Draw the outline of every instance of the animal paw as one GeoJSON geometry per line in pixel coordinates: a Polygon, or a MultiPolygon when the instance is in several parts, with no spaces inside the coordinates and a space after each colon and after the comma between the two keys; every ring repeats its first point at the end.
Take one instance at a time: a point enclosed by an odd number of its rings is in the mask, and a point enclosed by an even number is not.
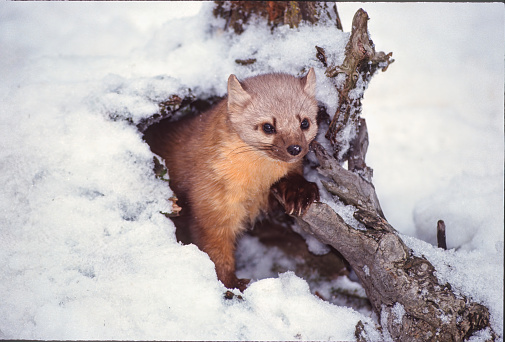
{"type": "Polygon", "coordinates": [[[284,204],[285,209],[288,214],[293,215],[301,216],[314,201],[319,201],[320,197],[319,194],[319,190],[316,183],[307,181],[301,174],[291,173],[277,182],[272,186],[272,190],[281,199],[284,204]]]}
{"type": "Polygon", "coordinates": [[[225,286],[229,289],[233,289],[236,288],[240,290],[242,292],[246,289],[250,282],[250,279],[237,278],[234,273],[221,277],[223,278],[221,280],[225,286]]]}
{"type": "Polygon", "coordinates": [[[251,280],[250,279],[240,278],[238,280],[237,278],[236,288],[238,288],[242,293],[247,288],[251,280]]]}

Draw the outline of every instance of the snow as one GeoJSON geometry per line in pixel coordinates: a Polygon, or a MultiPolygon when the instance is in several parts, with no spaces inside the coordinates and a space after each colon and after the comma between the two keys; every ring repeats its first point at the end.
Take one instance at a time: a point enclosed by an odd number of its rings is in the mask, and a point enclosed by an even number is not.
{"type": "MultiPolygon", "coordinates": [[[[0,2],[0,183],[2,187],[0,194],[0,339],[60,339],[353,340],[356,323],[361,320],[371,341],[384,339],[375,327],[376,317],[370,313],[326,302],[311,294],[308,283],[290,272],[274,274],[271,264],[279,258],[287,269],[291,264],[278,250],[265,248],[250,236],[239,243],[244,263],[238,275],[256,279],[240,298],[224,299],[225,287],[217,280],[212,261],[195,246],[176,243],[173,223],[160,213],[171,211],[171,191],[164,182],[153,177],[153,156],[133,124],[157,112],[157,102],[172,94],[225,95],[227,75],[234,72],[240,79],[261,72],[277,71],[303,75],[301,60],[316,68],[318,96],[331,113],[337,107],[332,85],[325,80],[320,62],[315,58],[314,44],[331,51],[343,51],[348,35],[326,27],[301,27],[296,31],[280,28],[273,37],[266,28],[254,28],[233,39],[208,28],[222,25],[208,14],[212,3],[184,2],[113,3],[73,2],[0,2]],[[239,67],[234,60],[250,58],[253,53],[257,63],[239,67]]],[[[503,137],[504,13],[502,4],[368,4],[341,3],[338,10],[347,32],[354,12],[362,6],[370,15],[369,28],[377,50],[394,51],[395,62],[385,73],[374,76],[362,102],[371,140],[367,163],[374,168],[374,183],[386,216],[412,250],[434,263],[440,283],[450,282],[453,289],[489,307],[495,332],[503,332],[503,137]],[[447,222],[448,252],[433,247],[437,220],[447,222]]],[[[360,285],[343,278],[331,284],[320,284],[318,290],[328,294],[333,286],[343,286],[354,292],[362,292],[360,285]]],[[[336,52],[329,57],[336,65],[344,56],[336,52]]],[[[325,247],[313,242],[312,249],[323,253],[325,247]]],[[[490,332],[481,332],[471,340],[484,339],[490,332]]]]}
{"type": "Polygon", "coordinates": [[[439,249],[430,244],[418,239],[403,235],[402,239],[414,252],[414,254],[420,257],[424,257],[433,264],[436,270],[436,275],[440,284],[450,283],[452,288],[455,292],[466,296],[477,302],[481,303],[490,309],[491,319],[497,331],[502,331],[503,327],[503,282],[504,276],[503,263],[504,257],[503,242],[497,244],[488,250],[481,250],[477,249],[470,251],[452,249],[447,251],[439,249]]]}
{"type": "Polygon", "coordinates": [[[405,309],[404,309],[403,305],[397,302],[393,307],[392,310],[392,312],[395,316],[394,323],[397,324],[401,324],[405,313],[405,309]]]}

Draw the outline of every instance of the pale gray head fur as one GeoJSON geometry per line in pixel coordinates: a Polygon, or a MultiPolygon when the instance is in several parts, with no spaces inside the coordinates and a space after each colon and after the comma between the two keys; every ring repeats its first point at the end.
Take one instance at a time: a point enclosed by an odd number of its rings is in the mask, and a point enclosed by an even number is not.
{"type": "Polygon", "coordinates": [[[234,75],[230,75],[228,82],[228,117],[233,128],[245,143],[257,150],[262,151],[272,158],[288,162],[295,162],[301,159],[307,153],[310,142],[315,138],[317,131],[317,124],[316,120],[318,108],[315,97],[316,87],[315,71],[311,68],[306,76],[299,78],[286,74],[268,74],[252,77],[239,82],[234,75]]]}

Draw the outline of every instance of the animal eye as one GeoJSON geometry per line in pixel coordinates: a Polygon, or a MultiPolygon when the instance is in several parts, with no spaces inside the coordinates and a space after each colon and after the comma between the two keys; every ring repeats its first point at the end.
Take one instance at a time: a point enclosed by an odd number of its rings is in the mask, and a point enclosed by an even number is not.
{"type": "Polygon", "coordinates": [[[264,123],[262,127],[264,132],[267,134],[274,134],[276,131],[274,126],[268,123],[264,123]]]}
{"type": "Polygon", "coordinates": [[[300,123],[302,124],[300,125],[302,130],[305,130],[309,128],[310,124],[308,120],[306,119],[302,119],[304,120],[300,123]]]}

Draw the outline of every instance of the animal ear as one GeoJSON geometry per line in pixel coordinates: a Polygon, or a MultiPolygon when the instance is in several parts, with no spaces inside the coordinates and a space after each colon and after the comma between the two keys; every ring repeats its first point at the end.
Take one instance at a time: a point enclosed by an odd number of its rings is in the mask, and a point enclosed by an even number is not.
{"type": "Polygon", "coordinates": [[[305,93],[312,97],[315,97],[316,93],[316,78],[315,73],[313,68],[310,68],[309,73],[308,71],[307,75],[300,79],[305,93]]]}
{"type": "Polygon", "coordinates": [[[245,91],[240,83],[234,74],[230,74],[228,81],[228,110],[238,109],[239,110],[245,106],[251,99],[251,96],[245,91]]]}

